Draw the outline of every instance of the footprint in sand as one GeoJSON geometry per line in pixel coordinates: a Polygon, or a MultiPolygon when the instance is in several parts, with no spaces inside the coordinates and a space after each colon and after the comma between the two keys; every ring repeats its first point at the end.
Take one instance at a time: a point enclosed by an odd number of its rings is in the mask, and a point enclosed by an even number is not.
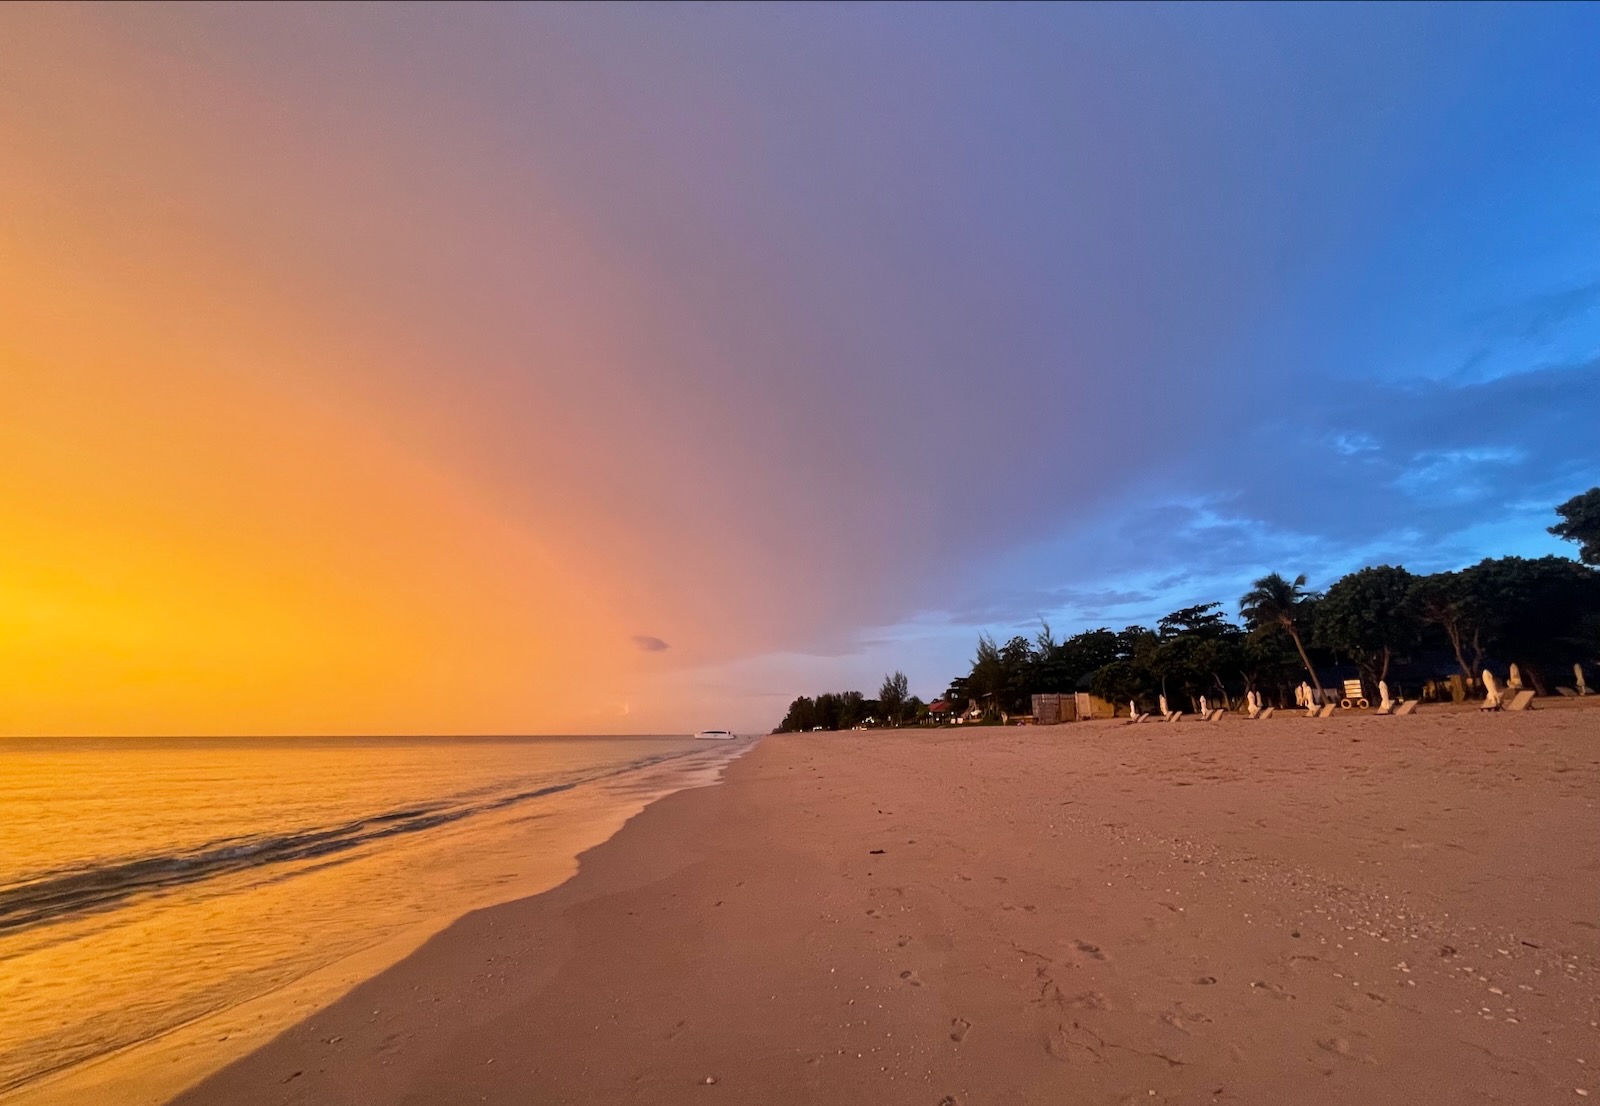
{"type": "Polygon", "coordinates": [[[952,1019],[949,1036],[952,1041],[960,1043],[971,1029],[971,1024],[968,1020],[959,1017],[952,1019]]]}
{"type": "Polygon", "coordinates": [[[1265,991],[1273,997],[1279,999],[1294,999],[1294,995],[1278,985],[1267,981],[1256,981],[1251,984],[1252,988],[1265,991]]]}
{"type": "Polygon", "coordinates": [[[1372,1063],[1372,1058],[1355,1053],[1351,1040],[1343,1037],[1337,1036],[1316,1040],[1316,1044],[1319,1049],[1336,1055],[1366,1063],[1372,1063]]]}
{"type": "Polygon", "coordinates": [[[1080,1060],[1087,1057],[1096,1062],[1102,1062],[1105,1043],[1098,1035],[1078,1022],[1060,1023],[1044,1034],[1044,1047],[1047,1054],[1056,1060],[1065,1061],[1080,1060]]]}
{"type": "Polygon", "coordinates": [[[1091,959],[1099,961],[1105,961],[1106,957],[1098,946],[1082,941],[1076,941],[1075,946],[1078,951],[1091,959]]]}
{"type": "Polygon", "coordinates": [[[904,982],[913,987],[921,987],[922,983],[916,972],[909,970],[904,970],[899,973],[899,978],[904,982]]]}

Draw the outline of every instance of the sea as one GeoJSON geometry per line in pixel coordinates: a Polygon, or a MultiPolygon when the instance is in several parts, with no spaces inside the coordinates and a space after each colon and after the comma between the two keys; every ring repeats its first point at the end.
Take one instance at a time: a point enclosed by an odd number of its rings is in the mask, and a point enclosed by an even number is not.
{"type": "Polygon", "coordinates": [[[576,871],[578,853],[606,839],[653,799],[711,781],[750,744],[667,737],[584,737],[53,739],[0,741],[0,1103],[94,1102],[112,1106],[161,1101],[382,969],[469,910],[548,890],[576,871]]]}

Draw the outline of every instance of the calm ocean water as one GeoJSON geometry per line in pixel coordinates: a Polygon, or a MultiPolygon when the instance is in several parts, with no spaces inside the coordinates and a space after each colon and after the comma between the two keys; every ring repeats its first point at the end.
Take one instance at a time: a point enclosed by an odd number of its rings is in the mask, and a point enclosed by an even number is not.
{"type": "Polygon", "coordinates": [[[226,1022],[228,1013],[248,1008],[254,1035],[278,1030],[349,983],[330,968],[431,931],[467,910],[546,889],[572,873],[576,853],[604,839],[651,799],[711,779],[746,745],[675,738],[547,738],[46,740],[0,742],[0,1096],[11,1101],[114,1055],[120,1063],[178,1028],[226,1022]],[[272,1008],[270,997],[299,987],[296,1003],[272,1008]],[[320,991],[304,981],[329,976],[320,991]]]}

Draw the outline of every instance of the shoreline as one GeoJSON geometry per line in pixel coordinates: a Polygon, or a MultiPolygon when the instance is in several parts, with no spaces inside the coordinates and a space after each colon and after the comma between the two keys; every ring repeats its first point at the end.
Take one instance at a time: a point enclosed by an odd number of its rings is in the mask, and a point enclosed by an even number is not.
{"type": "Polygon", "coordinates": [[[743,743],[730,759],[686,771],[674,784],[645,793],[609,808],[573,804],[571,793],[556,796],[554,802],[570,807],[565,814],[570,851],[520,856],[522,875],[499,901],[441,910],[258,995],[211,1011],[95,1057],[0,1093],[3,1106],[75,1106],[86,1101],[113,1103],[117,1106],[159,1106],[231,1063],[263,1047],[288,1028],[323,1009],[365,981],[398,964],[469,912],[540,895],[574,876],[582,854],[608,840],[653,803],[674,793],[716,785],[726,767],[754,746],[743,743]]]}
{"type": "Polygon", "coordinates": [[[1446,711],[1400,719],[1366,717],[1130,727],[1123,720],[969,732],[908,730],[771,736],[726,769],[720,786],[678,792],[654,803],[581,858],[578,874],[548,892],[468,913],[397,964],[173,1100],[173,1105],[444,1102],[888,1102],[1437,1102],[1572,1100],[1577,1089],[1600,1093],[1600,756],[1600,712],[1563,710],[1488,717],[1446,711]]]}

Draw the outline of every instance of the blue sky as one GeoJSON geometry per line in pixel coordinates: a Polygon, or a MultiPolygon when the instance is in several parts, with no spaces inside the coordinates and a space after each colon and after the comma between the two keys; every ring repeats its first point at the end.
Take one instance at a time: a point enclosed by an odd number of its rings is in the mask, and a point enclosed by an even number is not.
{"type": "MultiPolygon", "coordinates": [[[[1006,276],[1029,286],[1020,363],[996,365],[987,380],[1016,440],[965,454],[968,510],[948,513],[948,555],[926,566],[936,594],[918,594],[902,617],[858,634],[852,654],[812,662],[819,680],[872,685],[878,671],[904,664],[925,693],[959,670],[978,632],[1030,633],[1043,617],[1059,632],[1144,621],[1194,601],[1232,601],[1262,571],[1306,572],[1317,586],[1366,563],[1402,563],[1420,572],[1455,567],[1491,555],[1571,552],[1545,533],[1553,504],[1600,481],[1600,66],[1600,23],[1593,8],[1544,6],[1250,7],[1057,11],[1037,29],[1045,40],[1093,38],[1090,79],[1007,66],[993,40],[995,80],[1022,93],[1002,125],[1035,136],[1048,133],[1039,105],[1068,88],[1093,95],[1098,134],[1120,148],[1107,166],[1085,169],[1084,191],[1039,189],[1019,205],[1010,182],[995,184],[982,218],[1013,245],[1036,233],[1006,276]],[[1085,254],[1050,240],[1064,218],[1091,227],[1085,254]],[[1054,356],[1031,361],[1030,334],[1054,356]]],[[[961,399],[951,395],[946,433],[959,438],[961,399]]]]}

